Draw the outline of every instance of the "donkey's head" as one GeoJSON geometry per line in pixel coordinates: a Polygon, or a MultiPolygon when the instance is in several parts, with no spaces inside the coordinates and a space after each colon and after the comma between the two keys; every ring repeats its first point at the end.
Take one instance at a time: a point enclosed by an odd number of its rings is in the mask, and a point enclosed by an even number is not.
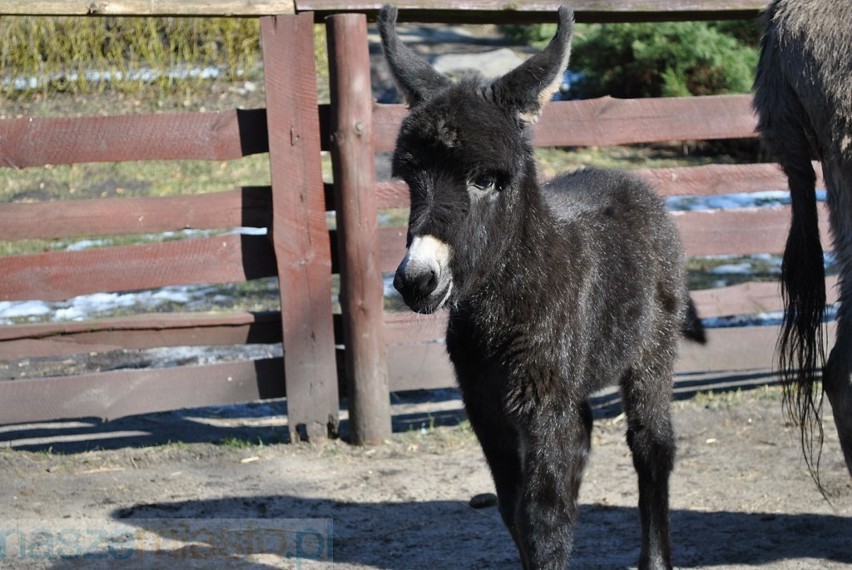
{"type": "Polygon", "coordinates": [[[480,77],[468,77],[455,84],[400,42],[395,29],[397,9],[384,5],[378,19],[384,52],[391,71],[410,108],[410,115],[402,122],[393,159],[393,175],[404,180],[410,188],[411,209],[408,232],[408,250],[395,275],[394,284],[410,308],[419,312],[433,312],[448,303],[464,299],[475,287],[469,277],[482,272],[482,261],[487,251],[498,251],[508,223],[516,216],[515,208],[524,189],[535,182],[535,170],[527,126],[538,119],[544,106],[558,87],[567,64],[573,20],[572,13],[565,7],[559,8],[557,33],[545,49],[502,77],[487,81],[480,77]]]}

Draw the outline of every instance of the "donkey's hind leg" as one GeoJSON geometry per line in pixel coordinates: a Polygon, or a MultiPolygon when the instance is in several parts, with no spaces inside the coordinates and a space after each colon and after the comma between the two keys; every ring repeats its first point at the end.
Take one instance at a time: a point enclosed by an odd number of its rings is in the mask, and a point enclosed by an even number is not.
{"type": "Polygon", "coordinates": [[[659,364],[629,371],[621,383],[625,411],[628,421],[627,439],[639,481],[639,508],[642,527],[642,540],[639,570],[671,569],[671,543],[669,525],[668,482],[674,463],[675,443],[670,414],[670,404],[672,388],[672,371],[670,366],[659,364]]]}
{"type": "Polygon", "coordinates": [[[852,476],[852,160],[847,160],[840,166],[833,164],[826,164],[824,170],[831,216],[831,223],[834,236],[834,248],[840,269],[840,305],[838,314],[837,337],[824,371],[823,380],[823,387],[831,405],[847,468],[852,476]]]}

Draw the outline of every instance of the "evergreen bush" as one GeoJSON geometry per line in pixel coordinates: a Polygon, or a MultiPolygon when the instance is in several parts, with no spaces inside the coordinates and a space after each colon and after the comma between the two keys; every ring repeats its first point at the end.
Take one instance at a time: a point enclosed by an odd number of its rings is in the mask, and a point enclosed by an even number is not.
{"type": "MultiPolygon", "coordinates": [[[[750,92],[758,56],[759,27],[752,21],[727,22],[671,22],[624,24],[578,24],[574,35],[570,68],[580,76],[572,86],[572,96],[588,98],[606,95],[623,98],[698,95],[750,92]]],[[[553,34],[546,24],[539,26],[505,26],[501,28],[507,37],[518,43],[541,45],[553,34]]]]}

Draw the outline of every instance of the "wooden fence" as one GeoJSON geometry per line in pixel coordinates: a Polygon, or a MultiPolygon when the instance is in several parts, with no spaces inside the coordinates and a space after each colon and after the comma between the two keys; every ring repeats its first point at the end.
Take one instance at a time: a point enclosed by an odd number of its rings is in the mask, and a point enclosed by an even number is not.
{"type": "MultiPolygon", "coordinates": [[[[390,433],[388,391],[452,386],[454,381],[442,343],[443,318],[384,313],[380,273],[393,271],[404,253],[405,228],[378,228],[377,210],[408,207],[405,185],[375,181],[374,154],[391,150],[405,107],[375,104],[366,85],[370,74],[365,13],[372,15],[380,4],[311,0],[291,2],[90,2],[14,0],[0,7],[0,13],[84,14],[232,14],[261,16],[267,109],[111,117],[0,120],[0,165],[19,168],[64,163],[167,159],[226,159],[268,152],[272,186],[196,196],[103,199],[55,203],[0,204],[0,240],[250,226],[269,228],[268,236],[229,235],[158,244],[0,258],[0,300],[59,299],[100,291],[123,291],[179,284],[236,282],[277,275],[281,292],[281,314],[173,314],[0,327],[0,358],[92,352],[110,348],[283,342],[285,358],[154,370],[135,370],[0,382],[0,424],[83,416],[115,417],[156,410],[286,396],[291,438],[318,440],[337,431],[340,384],[347,397],[353,441],[378,442],[390,433]],[[332,105],[317,106],[311,25],[327,15],[332,105]],[[319,164],[321,148],[331,151],[335,183],[324,189],[319,164]],[[340,271],[342,315],[332,316],[331,273],[340,271]],[[325,210],[336,210],[337,230],[328,233],[325,210]]],[[[747,95],[637,100],[602,99],[550,103],[535,130],[536,146],[598,146],[650,142],[754,137],[755,122],[747,95]]],[[[784,248],[790,209],[779,207],[679,213],[675,216],[689,256],[777,253],[784,248]]],[[[639,170],[664,195],[709,195],[786,188],[786,180],[774,164],[720,165],[639,170]]],[[[728,374],[770,369],[777,327],[712,329],[707,347],[683,346],[678,372],[728,374]]],[[[580,21],[753,17],[763,3],[750,0],[625,0],[609,3],[585,0],[573,3],[580,21]]],[[[449,3],[401,1],[402,18],[426,21],[551,20],[557,2],[525,3],[512,12],[493,2],[478,2],[456,12],[449,3]]],[[[756,283],[692,292],[703,318],[782,310],[777,283],[756,283]]]]}

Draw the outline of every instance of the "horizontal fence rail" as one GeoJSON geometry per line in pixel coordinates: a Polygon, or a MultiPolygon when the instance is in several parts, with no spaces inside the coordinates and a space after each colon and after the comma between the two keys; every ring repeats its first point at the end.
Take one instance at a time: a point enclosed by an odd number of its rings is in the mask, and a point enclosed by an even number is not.
{"type": "Polygon", "coordinates": [[[173,285],[230,283],[277,275],[272,247],[267,237],[232,234],[208,238],[189,239],[172,242],[103,248],[71,252],[51,252],[26,256],[0,257],[0,275],[4,276],[0,300],[32,300],[34,291],[38,291],[37,300],[60,301],[81,295],[107,291],[115,292],[157,288],[173,285]]]}
{"type": "MultiPolygon", "coordinates": [[[[0,6],[0,15],[159,16],[254,16],[292,14],[300,12],[313,12],[319,20],[331,14],[347,12],[368,13],[372,18],[384,2],[343,2],[335,0],[87,0],[5,0],[0,6]]],[[[597,0],[575,0],[569,5],[574,9],[578,21],[644,21],[651,20],[751,18],[765,7],[765,2],[758,0],[620,0],[616,2],[597,0]]],[[[530,22],[553,21],[553,16],[562,1],[527,1],[511,4],[494,0],[479,0],[467,1],[462,5],[456,2],[420,0],[404,0],[393,3],[400,8],[402,20],[410,19],[426,22],[530,22]]]]}
{"type": "Polygon", "coordinates": [[[268,344],[281,342],[280,313],[271,311],[259,313],[234,312],[143,314],[83,321],[40,323],[0,327],[0,341],[3,353],[8,358],[57,356],[125,349],[143,349],[170,346],[184,346],[268,344]]]}
{"type": "Polygon", "coordinates": [[[35,117],[0,120],[0,167],[20,168],[45,165],[152,160],[228,160],[268,151],[265,110],[244,111],[232,110],[220,112],[170,113],[159,114],[69,118],[41,118],[35,117]]]}
{"type": "Polygon", "coordinates": [[[227,191],[194,195],[178,195],[174,196],[106,198],[64,201],[60,207],[53,201],[3,204],[0,210],[0,240],[68,238],[86,236],[103,236],[139,233],[169,232],[189,229],[206,230],[242,227],[265,228],[271,226],[271,187],[248,187],[227,191]],[[40,222],[47,219],[52,220],[49,225],[40,222]]]}
{"type": "MultiPolygon", "coordinates": [[[[755,137],[756,120],[750,107],[751,97],[747,95],[724,95],[718,96],[665,98],[655,99],[618,99],[607,97],[576,101],[557,101],[545,106],[542,117],[533,128],[533,143],[537,146],[605,146],[636,143],[646,143],[681,140],[705,140],[755,137]]],[[[374,143],[377,151],[392,151],[399,125],[408,111],[401,105],[377,105],[375,111],[374,143]]]]}

